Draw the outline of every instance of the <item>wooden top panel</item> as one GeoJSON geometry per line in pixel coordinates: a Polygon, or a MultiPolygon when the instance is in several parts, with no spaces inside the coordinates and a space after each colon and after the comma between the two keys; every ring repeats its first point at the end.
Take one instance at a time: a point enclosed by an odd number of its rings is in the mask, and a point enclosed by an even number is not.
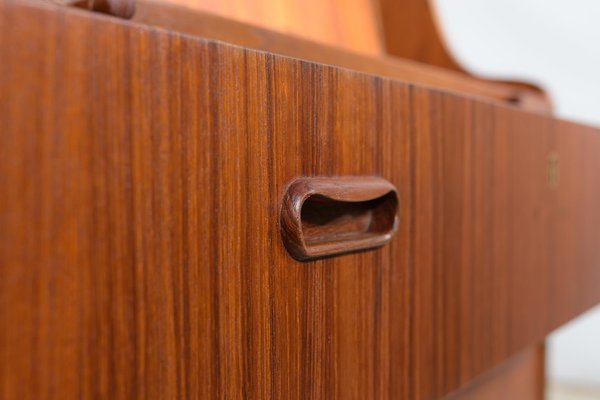
{"type": "Polygon", "coordinates": [[[365,54],[377,55],[385,52],[381,33],[378,3],[372,0],[243,0],[161,0],[165,4],[175,4],[185,6],[191,10],[207,12],[276,31],[282,33],[365,54]]]}
{"type": "Polygon", "coordinates": [[[311,41],[290,36],[214,15],[166,4],[151,0],[138,0],[133,21],[147,25],[164,28],[178,32],[226,42],[242,46],[338,67],[346,68],[444,90],[510,105],[545,114],[551,114],[551,107],[547,98],[537,90],[519,84],[487,81],[471,77],[463,73],[416,62],[408,58],[404,59],[384,56],[374,57],[345,50],[337,46],[328,46],[311,41]]]}
{"type": "Polygon", "coordinates": [[[0,398],[242,398],[436,398],[451,392],[531,344],[600,300],[600,214],[597,209],[600,199],[599,130],[387,79],[250,50],[64,8],[4,0],[0,2],[0,185],[0,359],[0,398]],[[304,263],[291,259],[280,239],[278,220],[280,202],[287,184],[297,176],[372,175],[384,177],[398,188],[400,227],[390,244],[378,250],[304,263]],[[548,154],[561,163],[558,186],[547,185],[548,154]]]}

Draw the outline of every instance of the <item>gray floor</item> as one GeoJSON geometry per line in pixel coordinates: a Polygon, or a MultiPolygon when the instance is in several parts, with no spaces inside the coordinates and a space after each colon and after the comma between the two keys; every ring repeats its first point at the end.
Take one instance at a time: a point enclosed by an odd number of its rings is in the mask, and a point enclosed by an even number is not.
{"type": "Polygon", "coordinates": [[[596,388],[587,387],[554,383],[550,383],[546,390],[546,400],[600,400],[600,387],[596,388]]]}

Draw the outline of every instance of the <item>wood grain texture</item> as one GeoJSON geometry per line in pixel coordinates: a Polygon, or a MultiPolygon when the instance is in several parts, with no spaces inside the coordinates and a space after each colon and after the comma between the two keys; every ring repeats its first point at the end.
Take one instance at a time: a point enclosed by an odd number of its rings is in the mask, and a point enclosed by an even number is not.
{"type": "Polygon", "coordinates": [[[466,94],[540,113],[551,114],[551,109],[546,96],[538,90],[525,86],[501,82],[486,81],[469,76],[463,72],[448,70],[414,61],[409,57],[403,59],[381,55],[374,57],[345,50],[339,47],[329,46],[271,31],[206,13],[151,0],[138,0],[133,20],[140,23],[239,45],[282,55],[355,70],[401,80],[421,85],[434,87],[460,94],[466,94]]]}
{"type": "MultiPolygon", "coordinates": [[[[441,22],[437,12],[434,0],[377,0],[380,10],[380,19],[387,53],[402,58],[440,67],[465,74],[471,75],[454,56],[447,46],[447,40],[441,29],[441,22]]],[[[540,112],[551,113],[553,106],[550,96],[540,87],[527,82],[486,80],[480,76],[479,81],[491,84],[503,84],[513,88],[515,92],[529,94],[521,99],[521,104],[526,108],[540,112]]],[[[519,97],[514,97],[517,102],[519,97]]]]}
{"type": "Polygon", "coordinates": [[[379,20],[377,3],[369,0],[240,0],[161,0],[164,5],[173,4],[186,6],[189,12],[200,11],[217,15],[227,18],[265,28],[288,35],[306,39],[336,47],[361,53],[374,55],[383,53],[384,49],[379,20]]]}
{"type": "Polygon", "coordinates": [[[538,345],[530,348],[516,355],[500,366],[487,372],[465,387],[447,396],[444,400],[495,400],[518,399],[545,400],[545,368],[544,345],[538,345]]]}
{"type": "Polygon", "coordinates": [[[440,30],[438,18],[433,0],[376,0],[381,10],[381,19],[384,36],[386,52],[425,63],[439,66],[449,70],[454,70],[464,72],[464,68],[459,64],[448,50],[444,36],[440,30]]]}
{"type": "Polygon", "coordinates": [[[86,12],[36,3],[2,0],[0,12],[0,208],[0,397],[9,399],[72,398],[383,398],[432,399],[448,394],[527,347],[539,342],[547,333],[600,301],[600,214],[597,209],[600,199],[600,130],[401,82],[195,38],[86,12]],[[298,264],[287,253],[279,237],[278,210],[287,183],[298,176],[373,175],[384,177],[397,187],[401,198],[399,231],[389,244],[379,250],[298,264]],[[548,153],[558,154],[561,180],[554,189],[547,185],[548,153]]]}
{"type": "Polygon", "coordinates": [[[281,202],[280,227],[283,243],[294,258],[301,260],[305,260],[376,248],[384,245],[389,242],[398,226],[398,218],[397,214],[398,202],[397,190],[388,180],[378,177],[345,176],[347,177],[302,177],[291,182],[287,188],[281,202]]]}

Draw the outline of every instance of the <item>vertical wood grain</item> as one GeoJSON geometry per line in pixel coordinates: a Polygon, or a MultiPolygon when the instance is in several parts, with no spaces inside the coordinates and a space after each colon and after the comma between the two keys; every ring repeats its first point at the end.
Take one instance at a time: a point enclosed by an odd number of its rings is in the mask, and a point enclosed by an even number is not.
{"type": "Polygon", "coordinates": [[[439,398],[455,390],[538,341],[550,331],[600,301],[600,246],[596,246],[600,215],[596,209],[600,195],[599,130],[400,82],[149,28],[75,10],[5,0],[0,3],[0,124],[0,267],[0,389],[2,398],[439,398]],[[382,249],[305,263],[294,262],[280,242],[278,220],[280,201],[287,183],[297,176],[379,175],[398,187],[400,227],[392,242],[382,249]],[[560,183],[554,190],[546,184],[547,155],[551,150],[560,156],[560,183]]]}

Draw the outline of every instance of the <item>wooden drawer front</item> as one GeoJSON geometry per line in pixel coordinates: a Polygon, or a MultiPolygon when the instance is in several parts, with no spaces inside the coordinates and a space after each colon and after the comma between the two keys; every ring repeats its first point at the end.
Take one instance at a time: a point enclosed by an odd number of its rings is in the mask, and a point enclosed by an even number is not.
{"type": "Polygon", "coordinates": [[[0,386],[3,398],[66,398],[101,396],[105,398],[217,398],[433,398],[449,393],[522,349],[539,341],[546,333],[600,300],[599,202],[600,136],[597,130],[381,78],[170,33],[99,16],[40,4],[0,1],[0,182],[0,386]],[[399,189],[400,229],[390,244],[377,250],[303,263],[291,259],[281,242],[277,216],[286,184],[298,176],[373,175],[384,177],[399,189]],[[547,186],[548,153],[556,151],[560,160],[560,180],[556,189],[547,186]]]}

